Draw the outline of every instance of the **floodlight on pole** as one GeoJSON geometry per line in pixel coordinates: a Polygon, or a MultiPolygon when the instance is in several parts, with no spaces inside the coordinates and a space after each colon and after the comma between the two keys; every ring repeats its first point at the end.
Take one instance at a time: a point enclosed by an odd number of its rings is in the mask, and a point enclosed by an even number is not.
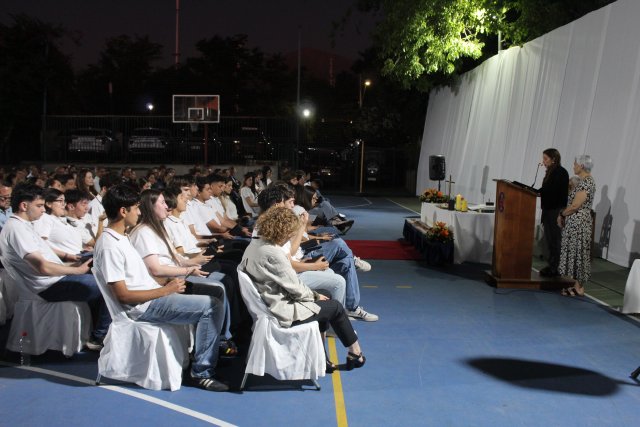
{"type": "Polygon", "coordinates": [[[360,109],[362,108],[363,104],[364,97],[367,87],[371,86],[372,83],[370,79],[365,79],[367,80],[362,81],[362,75],[359,75],[359,95],[358,104],[360,109]]]}

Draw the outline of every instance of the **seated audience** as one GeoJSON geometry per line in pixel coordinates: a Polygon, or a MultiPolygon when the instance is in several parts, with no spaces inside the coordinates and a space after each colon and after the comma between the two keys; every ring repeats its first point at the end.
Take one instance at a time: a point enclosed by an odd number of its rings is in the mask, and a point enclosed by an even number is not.
{"type": "MultiPolygon", "coordinates": [[[[348,311],[349,316],[355,319],[367,321],[376,321],[380,318],[372,313],[367,312],[360,304],[360,297],[359,282],[356,270],[368,271],[372,268],[368,263],[354,256],[351,250],[344,241],[334,235],[329,241],[318,241],[320,247],[310,251],[306,255],[312,258],[323,256],[329,263],[331,269],[344,278],[346,283],[345,302],[345,307],[348,311]]],[[[300,261],[299,241],[293,243],[290,249],[290,256],[297,257],[300,261]]],[[[294,194],[286,185],[278,185],[286,195],[286,199],[292,199],[294,194]]],[[[268,203],[265,198],[260,197],[261,203],[268,203]]],[[[289,204],[293,206],[294,202],[289,204]]]]}
{"type": "Polygon", "coordinates": [[[186,325],[190,324],[195,325],[195,340],[194,359],[191,365],[190,378],[194,385],[209,391],[228,391],[228,386],[215,378],[215,368],[218,360],[219,336],[224,316],[223,303],[217,298],[206,295],[184,295],[186,288],[185,280],[181,278],[173,278],[160,287],[149,273],[143,260],[133,247],[126,235],[127,229],[136,225],[140,212],[138,207],[139,195],[127,185],[119,185],[110,189],[104,196],[103,203],[109,222],[108,227],[98,240],[95,250],[95,267],[103,275],[115,297],[127,310],[128,316],[135,321],[186,325]]]}
{"type": "Polygon", "coordinates": [[[225,295],[225,287],[233,288],[238,286],[222,273],[218,272],[210,273],[201,269],[201,266],[211,261],[212,256],[199,255],[198,257],[190,258],[180,255],[171,243],[163,223],[169,214],[167,205],[161,192],[149,189],[142,192],[140,198],[140,217],[138,225],[133,229],[130,235],[131,242],[142,258],[150,274],[159,280],[178,277],[188,277],[191,284],[187,292],[197,294],[210,295],[218,298],[225,302],[224,340],[221,344],[228,355],[232,356],[236,354],[235,345],[228,341],[231,337],[230,329],[231,319],[230,307],[225,295]],[[221,281],[228,281],[226,287],[221,281]]]}
{"type": "MultiPolygon", "coordinates": [[[[257,227],[260,231],[260,238],[252,240],[246,251],[240,267],[249,275],[270,312],[275,316],[282,327],[289,327],[318,320],[320,332],[324,333],[330,325],[341,342],[348,350],[346,364],[347,370],[363,367],[366,360],[361,350],[359,342],[343,306],[338,302],[320,293],[311,290],[298,278],[281,246],[293,238],[301,227],[299,218],[289,209],[282,207],[272,207],[258,218],[257,227]]],[[[327,359],[327,372],[333,372],[335,366],[327,359]]]]}
{"type": "Polygon", "coordinates": [[[258,195],[258,192],[255,187],[255,175],[250,172],[245,174],[242,187],[240,190],[240,196],[241,196],[245,212],[249,213],[255,218],[260,213],[259,206],[257,199],[258,195]]]}
{"type": "Polygon", "coordinates": [[[66,218],[68,223],[78,230],[82,237],[82,242],[84,249],[89,250],[95,245],[95,237],[101,233],[104,226],[102,220],[98,224],[98,232],[94,235],[90,222],[85,219],[88,215],[89,207],[89,200],[91,196],[87,193],[80,190],[69,190],[64,193],[66,206],[66,218]]]}
{"type": "Polygon", "coordinates": [[[89,200],[91,200],[98,194],[95,189],[95,186],[93,174],[89,169],[80,169],[77,176],[76,181],[76,187],[77,189],[86,193],[89,195],[89,200]]]}
{"type": "Polygon", "coordinates": [[[0,232],[4,225],[11,216],[12,214],[11,204],[12,192],[12,187],[9,183],[5,182],[0,182],[0,232]]]}
{"type": "Polygon", "coordinates": [[[42,196],[43,190],[35,185],[25,185],[15,188],[12,197],[12,207],[13,213],[0,234],[0,253],[6,263],[10,263],[21,276],[25,285],[29,290],[49,302],[70,301],[86,301],[92,309],[94,327],[90,339],[86,344],[90,350],[99,350],[102,346],[102,341],[107,332],[111,319],[94,277],[89,272],[90,259],[81,264],[65,265],[52,249],[36,232],[31,223],[38,220],[45,212],[45,202],[42,196]]]}
{"type": "Polygon", "coordinates": [[[44,191],[43,195],[44,201],[45,213],[37,220],[33,222],[33,229],[51,248],[56,255],[64,262],[75,262],[81,259],[80,253],[83,251],[82,235],[79,229],[75,227],[67,220],[65,207],[66,201],[64,193],[52,188],[44,191]]]}

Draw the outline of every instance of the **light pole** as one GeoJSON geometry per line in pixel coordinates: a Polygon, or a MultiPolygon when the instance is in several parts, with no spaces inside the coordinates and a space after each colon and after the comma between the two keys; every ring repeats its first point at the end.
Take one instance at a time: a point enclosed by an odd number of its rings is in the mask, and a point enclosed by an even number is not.
{"type": "Polygon", "coordinates": [[[362,81],[362,75],[359,75],[359,100],[358,104],[360,109],[362,109],[364,96],[366,91],[367,87],[371,86],[371,80],[367,79],[363,82],[362,81]]]}
{"type": "Polygon", "coordinates": [[[364,140],[358,138],[355,142],[356,145],[359,146],[360,152],[360,170],[359,189],[359,193],[362,194],[363,193],[364,173],[364,153],[365,145],[364,140]]]}

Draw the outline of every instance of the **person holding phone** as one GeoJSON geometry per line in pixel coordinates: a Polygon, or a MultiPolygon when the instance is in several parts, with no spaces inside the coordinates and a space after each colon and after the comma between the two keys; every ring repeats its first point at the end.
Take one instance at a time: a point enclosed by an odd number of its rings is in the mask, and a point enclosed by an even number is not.
{"type": "MultiPolygon", "coordinates": [[[[271,313],[275,316],[281,326],[287,328],[299,324],[318,321],[320,332],[324,333],[330,325],[341,342],[348,350],[346,364],[347,370],[362,367],[366,361],[359,342],[343,306],[339,302],[311,289],[298,277],[282,247],[289,241],[296,238],[304,226],[303,221],[287,207],[273,206],[259,217],[256,224],[260,235],[260,239],[253,239],[244,254],[240,268],[250,276],[259,294],[271,313]]],[[[327,359],[327,371],[332,372],[336,367],[327,359]]]]}
{"type": "Polygon", "coordinates": [[[131,243],[141,256],[151,275],[162,281],[167,281],[173,278],[189,276],[189,281],[192,285],[188,287],[187,293],[206,295],[218,298],[225,303],[225,320],[221,334],[221,356],[227,356],[232,357],[237,355],[237,348],[231,340],[232,335],[230,331],[231,317],[230,307],[226,297],[225,286],[221,280],[228,280],[223,273],[217,272],[210,274],[202,269],[199,260],[193,260],[179,254],[171,243],[163,224],[169,214],[167,206],[161,191],[150,189],[142,192],[140,198],[140,222],[133,229],[130,234],[131,243]]]}

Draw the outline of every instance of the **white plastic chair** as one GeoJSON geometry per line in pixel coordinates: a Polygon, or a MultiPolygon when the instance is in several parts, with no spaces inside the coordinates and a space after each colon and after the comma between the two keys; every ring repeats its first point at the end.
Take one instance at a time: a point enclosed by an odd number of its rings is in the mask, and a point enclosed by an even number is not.
{"type": "Polygon", "coordinates": [[[18,301],[18,292],[16,284],[6,269],[0,269],[0,325],[4,325],[7,319],[9,319],[13,317],[15,303],[18,301]]]}
{"type": "Polygon", "coordinates": [[[245,372],[240,389],[244,389],[249,373],[260,377],[267,373],[279,380],[311,380],[316,388],[321,390],[316,378],[325,376],[326,360],[322,338],[316,321],[294,326],[290,328],[281,327],[276,317],[271,314],[248,275],[238,268],[239,284],[243,299],[253,319],[253,333],[249,350],[245,372]]]}
{"type": "Polygon", "coordinates": [[[102,376],[117,380],[134,383],[144,388],[155,390],[168,389],[174,392],[181,387],[183,367],[188,366],[189,358],[190,326],[152,323],[132,320],[127,315],[123,307],[112,292],[99,270],[94,267],[92,271],[95,277],[112,319],[98,362],[98,376],[96,381],[98,385],[102,376]]]}
{"type": "Polygon", "coordinates": [[[48,302],[29,290],[19,273],[3,259],[2,261],[5,269],[13,280],[18,292],[18,299],[14,307],[13,318],[7,342],[6,348],[15,352],[21,351],[19,342],[23,332],[27,332],[27,339],[23,346],[22,351],[27,354],[38,355],[50,350],[61,351],[66,357],[70,357],[75,353],[81,351],[85,343],[89,338],[91,327],[91,314],[88,304],[84,302],[48,302]]]}

